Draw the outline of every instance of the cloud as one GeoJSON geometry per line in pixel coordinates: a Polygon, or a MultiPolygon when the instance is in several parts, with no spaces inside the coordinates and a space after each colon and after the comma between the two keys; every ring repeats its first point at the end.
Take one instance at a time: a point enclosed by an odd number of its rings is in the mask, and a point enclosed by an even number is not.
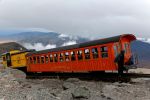
{"type": "Polygon", "coordinates": [[[45,46],[41,43],[34,43],[33,45],[29,43],[25,43],[22,45],[28,49],[34,49],[38,51],[41,50],[49,49],[54,48],[57,46],[53,44],[49,44],[45,46]]]}
{"type": "Polygon", "coordinates": [[[64,38],[69,37],[69,36],[65,34],[61,34],[60,33],[59,38],[64,38]]]}
{"type": "Polygon", "coordinates": [[[65,42],[62,46],[66,46],[76,44],[78,42],[74,41],[67,41],[69,42],[65,42]]]}
{"type": "Polygon", "coordinates": [[[128,33],[135,33],[137,36],[142,37],[150,37],[150,27],[149,29],[150,23],[150,11],[149,13],[150,5],[150,1],[148,0],[2,0],[0,3],[0,27],[3,28],[39,28],[49,30],[53,30],[53,31],[65,34],[70,34],[82,36],[87,37],[105,37],[119,34],[128,33]]]}
{"type": "MultiPolygon", "coordinates": [[[[22,44],[25,48],[30,49],[35,49],[37,51],[48,49],[56,48],[56,45],[54,44],[48,44],[45,46],[41,43],[33,43],[35,44],[28,43],[24,43],[22,44]]],[[[74,41],[70,41],[63,43],[62,47],[63,46],[66,46],[75,44],[78,42],[74,41]]]]}
{"type": "Polygon", "coordinates": [[[144,41],[142,42],[150,43],[150,38],[137,38],[137,40],[144,41]]]}

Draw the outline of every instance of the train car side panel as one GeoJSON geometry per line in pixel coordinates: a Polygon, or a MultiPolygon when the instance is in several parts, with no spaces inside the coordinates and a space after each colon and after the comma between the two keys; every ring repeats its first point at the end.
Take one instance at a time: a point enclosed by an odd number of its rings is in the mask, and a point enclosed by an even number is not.
{"type": "Polygon", "coordinates": [[[27,64],[26,60],[25,55],[28,53],[26,52],[22,53],[13,55],[11,55],[12,67],[13,68],[26,67],[26,62],[27,64]]]}
{"type": "MultiPolygon", "coordinates": [[[[34,61],[34,57],[38,55],[32,55],[34,56],[30,57],[27,58],[31,60],[29,66],[28,71],[38,72],[42,71],[40,72],[79,72],[96,71],[112,70],[116,70],[116,67],[112,59],[112,54],[111,52],[113,43],[109,43],[109,44],[93,46],[93,47],[80,48],[78,49],[63,51],[59,52],[55,52],[51,53],[53,56],[53,62],[50,62],[50,54],[43,54],[39,55],[41,59],[40,58],[40,63],[33,63],[34,61]],[[72,57],[71,54],[73,52],[75,53],[74,57],[75,56],[74,60],[70,58],[72,57]],[[59,55],[61,54],[65,55],[62,57],[59,55]],[[98,52],[93,52],[96,51],[98,52]],[[98,54],[93,54],[96,53],[98,54]],[[94,49],[96,50],[93,50],[94,49]]],[[[37,60],[36,58],[35,60],[37,60]]]]}

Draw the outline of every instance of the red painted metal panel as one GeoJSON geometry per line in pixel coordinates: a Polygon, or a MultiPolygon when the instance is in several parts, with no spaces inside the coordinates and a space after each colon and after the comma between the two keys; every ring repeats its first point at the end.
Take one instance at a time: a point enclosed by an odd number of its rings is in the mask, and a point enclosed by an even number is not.
{"type": "MultiPolygon", "coordinates": [[[[45,61],[42,65],[41,63],[39,64],[29,64],[28,67],[28,71],[39,72],[70,72],[74,71],[74,72],[91,71],[98,71],[111,70],[115,70],[116,68],[116,66],[112,63],[115,63],[111,60],[113,59],[112,56],[111,50],[113,43],[108,44],[102,45],[101,45],[90,47],[90,51],[93,48],[97,47],[98,48],[98,52],[99,56],[97,59],[93,59],[91,53],[90,55],[91,59],[86,59],[84,58],[85,56],[83,52],[83,60],[79,61],[79,60],[74,61],[70,61],[66,62],[67,61],[61,62],[60,63],[58,59],[58,62],[51,62],[45,63],[45,61]],[[103,46],[107,46],[108,48],[108,58],[102,58],[101,56],[100,47],[102,47],[103,46]]],[[[41,57],[41,56],[45,56],[48,54],[40,54],[42,55],[37,55],[41,57]]],[[[80,48],[80,50],[84,51],[84,48],[80,48]]],[[[72,50],[68,51],[62,51],[65,52],[71,52],[72,50]]],[[[78,49],[74,50],[72,51],[77,51],[78,49]]],[[[69,58],[71,58],[70,55],[69,58]]],[[[77,55],[76,58],[77,60],[77,55]]],[[[59,57],[58,58],[59,60],[59,57]]]]}

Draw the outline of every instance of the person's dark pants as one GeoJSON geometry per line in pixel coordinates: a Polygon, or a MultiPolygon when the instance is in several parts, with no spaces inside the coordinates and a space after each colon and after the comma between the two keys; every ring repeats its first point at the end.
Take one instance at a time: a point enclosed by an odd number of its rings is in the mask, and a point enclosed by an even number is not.
{"type": "Polygon", "coordinates": [[[122,76],[123,74],[123,66],[119,66],[118,73],[119,76],[122,76]]]}

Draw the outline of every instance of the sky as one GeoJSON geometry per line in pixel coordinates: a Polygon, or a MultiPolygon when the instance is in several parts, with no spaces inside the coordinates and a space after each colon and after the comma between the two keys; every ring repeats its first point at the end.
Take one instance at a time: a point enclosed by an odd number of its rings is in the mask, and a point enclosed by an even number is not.
{"type": "Polygon", "coordinates": [[[11,33],[15,33],[12,31],[19,32],[23,30],[32,30],[51,31],[72,35],[78,35],[84,37],[88,37],[92,38],[113,36],[115,35],[129,33],[134,34],[138,37],[141,37],[150,38],[150,0],[0,0],[0,34],[2,34],[6,32],[11,33]]]}

